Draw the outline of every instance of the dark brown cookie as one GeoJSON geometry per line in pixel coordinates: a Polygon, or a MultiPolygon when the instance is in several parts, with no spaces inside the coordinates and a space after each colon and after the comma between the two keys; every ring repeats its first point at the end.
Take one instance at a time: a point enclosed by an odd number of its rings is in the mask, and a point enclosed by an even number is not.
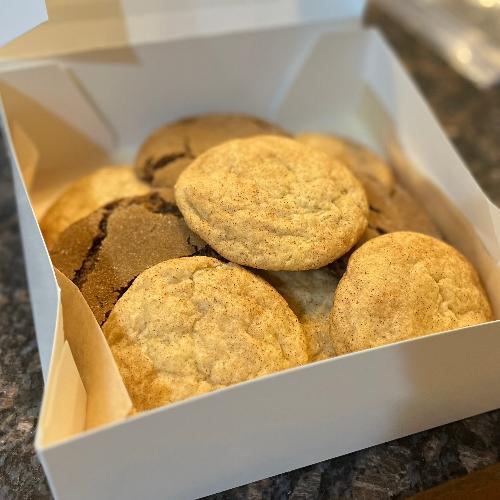
{"type": "Polygon", "coordinates": [[[153,132],[145,141],[140,148],[135,161],[135,169],[139,178],[157,187],[173,187],[179,175],[192,161],[209,148],[232,139],[249,137],[257,135],[287,135],[284,131],[276,125],[250,115],[238,114],[206,114],[177,121],[161,127],[153,132]]]}
{"type": "Polygon", "coordinates": [[[115,303],[142,271],[160,262],[173,258],[195,255],[218,256],[203,241],[188,228],[175,204],[172,196],[168,191],[152,193],[144,196],[127,198],[110,203],[71,225],[60,235],[51,252],[54,265],[78,286],[100,325],[105,322],[115,303]]]}
{"type": "Polygon", "coordinates": [[[369,240],[385,234],[400,231],[411,231],[425,234],[437,238],[441,238],[440,232],[427,213],[410,194],[397,183],[390,189],[378,182],[365,179],[364,186],[369,204],[368,227],[356,246],[339,259],[329,264],[329,268],[339,280],[345,274],[350,257],[357,248],[369,240]]]}
{"type": "Polygon", "coordinates": [[[403,188],[399,184],[395,184],[389,192],[388,190],[377,182],[365,182],[364,185],[369,204],[368,228],[358,244],[359,245],[375,237],[389,233],[400,231],[411,231],[426,234],[439,239],[441,236],[440,232],[423,207],[403,188]]]}

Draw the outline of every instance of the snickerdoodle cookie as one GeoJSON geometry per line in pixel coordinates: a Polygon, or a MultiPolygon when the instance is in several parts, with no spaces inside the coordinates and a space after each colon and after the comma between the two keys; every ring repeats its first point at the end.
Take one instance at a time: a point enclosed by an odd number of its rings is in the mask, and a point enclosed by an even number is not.
{"type": "Polygon", "coordinates": [[[458,251],[441,241],[423,234],[408,232],[395,232],[370,240],[355,251],[349,260],[347,270],[337,287],[330,317],[330,326],[336,354],[341,354],[387,344],[428,334],[471,325],[492,320],[492,313],[488,299],[474,268],[458,251]]]}
{"type": "Polygon", "coordinates": [[[193,255],[213,255],[208,246],[188,228],[168,191],[164,190],[139,197],[127,198],[108,204],[76,222],[63,231],[52,247],[51,256],[54,265],[78,286],[89,305],[99,324],[103,324],[115,303],[128,288],[136,276],[146,269],[164,260],[193,255]]]}
{"type": "Polygon", "coordinates": [[[49,250],[61,232],[74,222],[86,216],[98,208],[114,200],[125,197],[142,195],[150,191],[150,187],[145,183],[137,179],[131,166],[112,166],[100,168],[70,184],[49,208],[40,221],[40,227],[49,250]]]}
{"type": "Polygon", "coordinates": [[[268,281],[284,298],[301,323],[306,338],[310,362],[332,357],[335,352],[329,326],[329,315],[332,305],[334,292],[338,283],[338,279],[332,269],[325,267],[317,270],[301,271],[296,272],[290,271],[262,271],[258,274],[268,281]]]}
{"type": "Polygon", "coordinates": [[[320,133],[302,133],[295,136],[296,140],[333,156],[346,165],[362,183],[365,179],[378,181],[383,186],[389,189],[393,186],[395,181],[391,167],[387,164],[378,156],[367,148],[355,142],[332,134],[320,133]]]}
{"type": "Polygon", "coordinates": [[[195,232],[220,254],[231,261],[256,268],[271,270],[303,270],[319,268],[333,261],[347,252],[361,237],[367,226],[368,205],[364,189],[348,168],[330,156],[289,138],[274,136],[257,136],[252,138],[230,141],[210,149],[193,161],[180,176],[175,188],[176,201],[188,225],[195,232]]]}
{"type": "Polygon", "coordinates": [[[350,140],[329,134],[313,133],[301,133],[294,138],[299,141],[333,156],[346,165],[360,181],[365,189],[370,209],[367,231],[359,242],[366,241],[371,238],[394,231],[410,231],[421,232],[436,237],[440,237],[440,233],[426,212],[406,190],[396,183],[391,167],[375,154],[365,147],[350,140]]]}
{"type": "Polygon", "coordinates": [[[222,262],[208,257],[189,257],[161,262],[140,274],[114,307],[103,329],[132,400],[137,410],[145,410],[188,398],[307,362],[306,344],[299,322],[282,297],[265,281],[235,264],[222,262]]]}
{"type": "Polygon", "coordinates": [[[140,148],[135,161],[135,166],[137,174],[140,178],[156,186],[165,187],[173,187],[179,175],[192,160],[211,147],[232,139],[248,137],[263,134],[272,134],[281,135],[286,133],[278,126],[253,116],[241,114],[206,114],[183,119],[163,126],[153,132],[145,141],[140,148]]]}

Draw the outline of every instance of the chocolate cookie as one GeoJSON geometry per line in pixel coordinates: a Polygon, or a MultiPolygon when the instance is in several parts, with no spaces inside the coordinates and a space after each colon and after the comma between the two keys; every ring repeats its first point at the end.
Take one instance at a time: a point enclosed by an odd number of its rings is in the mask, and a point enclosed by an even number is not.
{"type": "Polygon", "coordinates": [[[168,124],[156,130],[148,137],[139,150],[135,163],[135,167],[138,177],[155,186],[166,187],[173,187],[178,177],[190,162],[211,147],[232,139],[248,137],[263,134],[269,134],[284,135],[284,131],[276,125],[252,116],[240,114],[207,114],[184,119],[168,124]]]}
{"type": "Polygon", "coordinates": [[[305,339],[297,319],[284,300],[268,283],[237,265],[205,257],[189,257],[162,262],[141,273],[115,305],[103,329],[136,410],[146,410],[201,394],[307,362],[305,339]]]}
{"type": "Polygon", "coordinates": [[[86,216],[98,208],[114,200],[125,197],[143,195],[150,191],[150,187],[136,178],[132,167],[125,165],[121,166],[113,166],[100,168],[70,184],[49,208],[39,222],[47,247],[50,249],[61,232],[74,222],[86,216]]]}
{"type": "Polygon", "coordinates": [[[251,138],[230,141],[210,149],[193,161],[178,179],[175,190],[176,201],[188,225],[219,253],[229,260],[259,269],[276,270],[304,270],[320,268],[345,254],[361,237],[367,226],[368,206],[364,190],[359,182],[347,168],[332,157],[289,138],[273,136],[258,136],[251,138]]]}
{"type": "Polygon", "coordinates": [[[216,255],[206,244],[187,227],[172,197],[168,197],[168,192],[152,192],[145,196],[128,198],[111,203],[99,209],[68,227],[60,236],[53,247],[51,253],[53,264],[79,287],[100,325],[104,323],[117,300],[128,288],[137,275],[146,269],[162,261],[178,257],[194,255],[216,255]]]}
{"type": "Polygon", "coordinates": [[[472,325],[492,320],[492,312],[486,293],[474,268],[457,250],[439,240],[419,233],[405,232],[395,232],[370,240],[355,251],[349,260],[347,270],[337,287],[330,317],[330,326],[336,354],[343,354],[434,333],[472,325]]]}
{"type": "Polygon", "coordinates": [[[388,190],[375,181],[364,182],[364,186],[369,204],[368,228],[358,244],[380,235],[398,231],[410,231],[423,233],[438,238],[442,237],[440,232],[427,213],[407,191],[399,185],[395,184],[392,189],[388,190]]]}

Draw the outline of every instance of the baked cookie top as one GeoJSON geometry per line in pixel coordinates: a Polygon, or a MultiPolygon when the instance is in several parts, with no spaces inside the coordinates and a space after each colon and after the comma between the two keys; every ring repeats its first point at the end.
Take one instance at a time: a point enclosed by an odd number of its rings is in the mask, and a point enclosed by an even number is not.
{"type": "Polygon", "coordinates": [[[100,325],[104,322],[118,299],[128,288],[136,276],[146,269],[164,260],[196,254],[212,254],[206,244],[188,228],[174,202],[173,196],[166,190],[161,193],[156,192],[140,197],[125,198],[107,205],[74,223],[61,233],[51,251],[51,257],[54,265],[78,286],[100,325]]]}
{"type": "Polygon", "coordinates": [[[410,231],[423,233],[438,238],[442,237],[440,232],[427,213],[407,191],[397,183],[389,190],[376,181],[366,181],[364,186],[369,204],[369,208],[368,227],[360,242],[361,243],[375,237],[388,233],[399,231],[410,231]]]}
{"type": "Polygon", "coordinates": [[[305,339],[297,319],[282,297],[265,281],[235,264],[222,262],[209,257],[189,257],[166,261],[152,267],[140,274],[114,307],[103,329],[132,400],[137,410],[149,409],[288,368],[307,362],[305,339]]]}
{"type": "Polygon", "coordinates": [[[220,254],[231,261],[256,268],[271,270],[303,270],[319,268],[345,254],[359,239],[367,227],[368,204],[362,186],[346,167],[328,155],[288,138],[273,136],[257,136],[252,138],[230,141],[210,149],[193,161],[179,178],[175,188],[176,201],[188,225],[220,254]]]}
{"type": "Polygon", "coordinates": [[[309,360],[316,361],[332,357],[335,353],[329,327],[329,315],[333,301],[333,296],[339,280],[332,269],[325,267],[317,270],[301,271],[260,271],[259,275],[265,279],[284,297],[288,304],[299,320],[305,334],[307,343],[309,360]]]}
{"type": "Polygon", "coordinates": [[[347,270],[337,287],[330,319],[330,327],[337,354],[343,354],[428,334],[471,325],[492,320],[492,313],[488,299],[474,268],[458,251],[441,241],[423,234],[408,232],[395,232],[369,240],[352,254],[347,270]]]}
{"type": "Polygon", "coordinates": [[[211,147],[232,139],[248,137],[263,134],[286,134],[283,130],[276,125],[250,115],[238,114],[206,114],[180,120],[161,127],[153,132],[144,142],[138,152],[135,162],[135,167],[138,177],[156,186],[165,187],[173,187],[179,175],[193,159],[197,157],[211,147]]]}
{"type": "Polygon", "coordinates": [[[346,165],[363,184],[365,180],[375,180],[381,183],[385,188],[390,189],[393,187],[395,180],[391,167],[378,156],[367,148],[355,142],[332,134],[312,133],[302,133],[295,136],[296,140],[333,156],[346,165]]]}
{"type": "Polygon", "coordinates": [[[48,209],[40,221],[40,226],[47,246],[49,250],[55,242],[59,234],[74,222],[86,216],[98,208],[114,200],[125,197],[143,195],[150,191],[150,187],[145,183],[137,179],[132,167],[125,165],[121,166],[112,166],[100,168],[70,184],[48,209]]]}

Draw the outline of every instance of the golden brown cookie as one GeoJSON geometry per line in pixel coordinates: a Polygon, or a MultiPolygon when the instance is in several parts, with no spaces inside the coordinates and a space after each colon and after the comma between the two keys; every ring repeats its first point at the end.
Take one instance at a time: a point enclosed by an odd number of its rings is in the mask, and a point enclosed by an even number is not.
{"type": "Polygon", "coordinates": [[[86,216],[98,208],[116,199],[125,197],[143,195],[150,191],[150,187],[136,178],[131,166],[116,166],[102,167],[70,184],[49,208],[41,219],[40,226],[47,246],[49,250],[61,232],[74,222],[86,216]]]}
{"type": "Polygon", "coordinates": [[[166,261],[154,266],[140,274],[114,307],[103,329],[135,407],[139,410],[150,409],[308,362],[305,339],[297,319],[282,297],[265,281],[235,264],[221,262],[209,257],[189,257],[166,261]]]}
{"type": "Polygon", "coordinates": [[[328,134],[312,133],[304,133],[296,135],[296,140],[329,154],[346,164],[363,185],[365,189],[370,208],[368,228],[360,243],[374,237],[394,231],[416,231],[436,237],[440,237],[439,231],[426,212],[418,204],[409,193],[396,183],[390,166],[367,148],[347,139],[328,134]]]}
{"type": "Polygon", "coordinates": [[[164,260],[197,254],[204,255],[212,255],[208,246],[187,227],[172,197],[167,196],[168,192],[156,192],[140,197],[125,198],[107,205],[74,223],[61,233],[51,251],[51,257],[54,265],[78,286],[89,305],[99,324],[104,323],[115,303],[128,288],[137,275],[146,269],[164,260]]]}
{"type": "Polygon", "coordinates": [[[441,241],[423,234],[408,232],[396,232],[372,239],[355,251],[349,260],[347,270],[337,287],[330,319],[336,354],[343,354],[438,332],[467,326],[492,320],[492,313],[488,299],[474,268],[457,250],[441,241]]]}
{"type": "Polygon", "coordinates": [[[391,190],[388,190],[375,181],[366,181],[364,186],[369,204],[368,228],[358,244],[380,235],[397,231],[410,231],[423,233],[438,238],[442,237],[440,232],[427,213],[407,191],[396,183],[391,190]]]}
{"type": "Polygon", "coordinates": [[[166,125],[156,130],[148,137],[139,150],[135,163],[135,168],[139,177],[155,186],[168,187],[173,187],[179,175],[190,162],[211,147],[232,139],[249,137],[262,134],[272,134],[281,135],[286,133],[276,125],[250,115],[238,114],[206,114],[177,121],[166,125]]]}
{"type": "Polygon", "coordinates": [[[362,186],[346,167],[328,155],[288,138],[273,136],[258,136],[253,138],[230,141],[210,149],[196,159],[179,177],[175,190],[176,201],[188,225],[220,254],[231,261],[256,268],[271,270],[303,270],[319,268],[345,254],[359,239],[367,227],[368,204],[362,186]]]}
{"type": "Polygon", "coordinates": [[[329,314],[332,306],[334,292],[338,283],[337,277],[331,269],[325,267],[320,269],[307,271],[262,271],[258,274],[268,281],[284,298],[301,323],[307,342],[309,361],[316,361],[332,357],[335,353],[329,327],[329,314]]]}
{"type": "Polygon", "coordinates": [[[383,160],[367,148],[358,144],[353,141],[330,134],[316,133],[302,133],[295,136],[296,140],[331,155],[346,165],[363,184],[365,180],[375,180],[381,183],[386,189],[391,189],[395,182],[392,170],[383,160]]]}

